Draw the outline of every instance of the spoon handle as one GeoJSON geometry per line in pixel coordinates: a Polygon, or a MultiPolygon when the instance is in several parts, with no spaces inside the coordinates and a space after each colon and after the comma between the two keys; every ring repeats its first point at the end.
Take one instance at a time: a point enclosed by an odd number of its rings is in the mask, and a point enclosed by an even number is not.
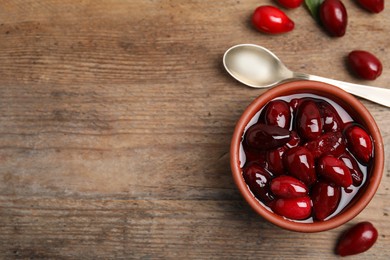
{"type": "Polygon", "coordinates": [[[318,76],[301,73],[294,73],[294,78],[318,81],[334,85],[344,90],[349,93],[354,95],[371,101],[382,105],[390,108],[390,89],[369,86],[357,84],[350,83],[336,80],[326,78],[318,76]]]}

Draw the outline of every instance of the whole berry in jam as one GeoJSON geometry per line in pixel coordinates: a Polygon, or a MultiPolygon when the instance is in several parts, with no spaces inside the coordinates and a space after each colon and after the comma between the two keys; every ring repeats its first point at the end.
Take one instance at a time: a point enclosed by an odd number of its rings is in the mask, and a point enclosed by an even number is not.
{"type": "Polygon", "coordinates": [[[323,121],[323,131],[326,132],[340,132],[343,127],[343,124],[341,119],[334,108],[327,102],[325,101],[321,101],[323,102],[318,102],[318,106],[320,111],[321,117],[323,121]]]}
{"type": "Polygon", "coordinates": [[[271,190],[274,195],[280,198],[294,198],[306,196],[308,193],[308,189],[304,183],[293,177],[284,175],[285,176],[279,176],[271,180],[270,187],[271,190]]]}
{"type": "Polygon", "coordinates": [[[288,172],[288,174],[302,181],[309,186],[316,181],[316,174],[315,169],[314,158],[311,152],[307,148],[303,147],[296,147],[289,150],[284,153],[283,158],[284,165],[288,172]]]}
{"type": "Polygon", "coordinates": [[[280,175],[285,174],[285,169],[284,167],[282,158],[284,153],[288,148],[287,148],[283,146],[273,150],[266,152],[266,160],[268,167],[269,170],[275,175],[280,175]]]}
{"type": "Polygon", "coordinates": [[[260,150],[267,150],[274,149],[278,147],[282,146],[287,143],[290,139],[290,132],[287,130],[278,126],[262,124],[259,123],[252,126],[247,130],[246,139],[247,144],[252,147],[256,148],[260,150]]]}
{"type": "Polygon", "coordinates": [[[282,128],[289,129],[290,125],[291,115],[290,109],[288,103],[282,100],[274,100],[276,101],[271,101],[267,106],[265,113],[265,118],[266,124],[270,125],[274,125],[278,126],[282,128]]]}
{"type": "Polygon", "coordinates": [[[275,201],[276,202],[272,204],[272,210],[278,214],[286,217],[292,219],[300,220],[308,218],[311,214],[312,210],[310,197],[306,196],[305,197],[301,197],[289,199],[280,198],[275,201]]]}
{"type": "Polygon", "coordinates": [[[315,140],[321,135],[322,131],[322,124],[321,115],[319,109],[315,101],[308,100],[299,106],[296,118],[296,122],[298,134],[305,139],[310,140],[315,140]]]}
{"type": "Polygon", "coordinates": [[[318,162],[318,171],[320,176],[337,185],[338,186],[344,187],[348,187],[353,184],[352,183],[352,177],[349,168],[345,165],[343,161],[331,155],[327,155],[322,157],[321,157],[318,162]]]}
{"type": "Polygon", "coordinates": [[[311,195],[313,203],[313,214],[315,219],[323,221],[335,211],[339,203],[341,196],[341,188],[335,185],[325,182],[320,181],[313,186],[312,191],[312,195],[311,195]]]}
{"type": "Polygon", "coordinates": [[[367,164],[372,157],[373,151],[373,145],[370,137],[366,131],[362,128],[358,126],[354,125],[349,127],[345,130],[345,134],[347,142],[348,147],[353,155],[361,162],[365,164],[367,164]]]}
{"type": "Polygon", "coordinates": [[[266,159],[266,155],[265,151],[259,150],[255,148],[251,147],[245,142],[243,142],[243,147],[247,162],[255,162],[260,165],[264,167],[267,165],[266,159]]]}
{"type": "Polygon", "coordinates": [[[357,187],[361,185],[363,181],[363,174],[354,158],[348,153],[350,152],[346,152],[339,157],[339,159],[343,161],[344,163],[349,169],[350,170],[353,182],[353,185],[357,187]]]}
{"type": "Polygon", "coordinates": [[[245,167],[243,172],[243,176],[247,184],[251,190],[254,195],[262,201],[266,203],[270,203],[273,199],[269,189],[269,183],[271,179],[271,174],[265,169],[259,165],[255,163],[252,163],[245,167]]]}

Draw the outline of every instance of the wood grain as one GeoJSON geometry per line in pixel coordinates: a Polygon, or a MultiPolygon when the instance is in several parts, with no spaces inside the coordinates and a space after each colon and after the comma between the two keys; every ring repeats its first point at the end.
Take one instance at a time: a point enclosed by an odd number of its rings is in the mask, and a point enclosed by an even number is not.
{"type": "Polygon", "coordinates": [[[385,142],[386,164],[381,186],[369,206],[351,223],[331,231],[314,234],[300,234],[279,229],[266,222],[254,213],[240,196],[231,178],[228,150],[235,123],[246,106],[264,91],[246,88],[228,76],[222,68],[221,59],[224,51],[235,43],[259,43],[275,52],[291,69],[357,83],[365,83],[390,88],[390,35],[389,31],[390,13],[388,9],[377,15],[366,13],[352,1],[344,1],[349,13],[348,33],[342,38],[329,38],[303,7],[286,11],[296,24],[295,30],[285,35],[274,36],[259,34],[249,25],[249,18],[254,8],[261,4],[276,4],[272,1],[209,1],[193,0],[185,1],[165,0],[131,1],[110,0],[20,1],[0,1],[0,259],[202,259],[334,259],[334,244],[340,232],[350,225],[361,220],[372,221],[378,228],[381,237],[371,250],[353,259],[390,259],[390,175],[389,160],[390,126],[389,109],[362,100],[378,122],[385,142]],[[345,67],[345,57],[352,49],[367,49],[379,56],[385,68],[382,76],[373,82],[358,81],[345,67]]]}

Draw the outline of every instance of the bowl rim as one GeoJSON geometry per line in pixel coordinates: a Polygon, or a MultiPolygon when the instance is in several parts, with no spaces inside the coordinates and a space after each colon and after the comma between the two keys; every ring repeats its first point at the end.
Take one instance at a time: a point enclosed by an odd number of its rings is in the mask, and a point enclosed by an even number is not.
{"type": "Polygon", "coordinates": [[[317,232],[329,230],[337,227],[349,221],[358,215],[369,203],[375,194],[379,186],[383,174],[384,166],[384,150],[382,137],[379,128],[371,114],[363,104],[352,95],[337,87],[329,84],[316,81],[304,80],[297,80],[283,83],[265,92],[252,101],[248,107],[244,110],[235,127],[230,147],[230,161],[233,178],[236,185],[244,198],[254,211],[270,222],[282,228],[293,231],[304,232],[317,232]],[[270,211],[260,204],[250,191],[246,184],[242,175],[239,155],[240,145],[246,126],[256,113],[269,101],[280,96],[284,96],[298,93],[308,93],[315,94],[329,98],[348,110],[353,109],[355,113],[361,117],[361,121],[370,133],[374,142],[374,150],[375,154],[370,180],[366,184],[364,196],[360,196],[356,202],[345,210],[328,220],[322,222],[304,223],[291,221],[270,211]],[[350,109],[346,108],[347,105],[352,107],[350,109]]]}

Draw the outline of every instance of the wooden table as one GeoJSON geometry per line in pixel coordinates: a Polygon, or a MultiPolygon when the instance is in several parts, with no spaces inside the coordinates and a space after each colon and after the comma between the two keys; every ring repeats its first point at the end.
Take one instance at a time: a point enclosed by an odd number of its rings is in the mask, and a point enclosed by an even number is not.
{"type": "MultiPolygon", "coordinates": [[[[165,0],[134,1],[114,0],[57,1],[51,0],[1,0],[0,6],[0,259],[107,259],[111,258],[174,259],[333,259],[335,241],[341,232],[354,223],[365,220],[373,222],[379,230],[379,240],[371,250],[352,259],[390,259],[390,166],[386,164],[381,185],[375,197],[364,211],[347,225],[323,233],[303,234],[283,230],[268,223],[253,212],[240,195],[232,180],[229,163],[229,145],[235,123],[247,105],[264,91],[245,87],[231,78],[222,68],[222,55],[229,46],[241,43],[260,44],[274,51],[291,69],[346,81],[370,84],[390,88],[390,7],[376,15],[365,12],[352,1],[344,1],[349,13],[349,27],[343,38],[330,38],[314,21],[305,7],[286,11],[296,24],[295,30],[287,34],[275,36],[262,34],[254,30],[248,21],[253,11],[260,4],[276,4],[272,1],[258,0],[183,1],[165,0]],[[384,66],[383,75],[373,82],[358,80],[346,70],[345,57],[353,49],[367,49],[380,57],[384,66]]],[[[383,136],[389,163],[390,125],[389,109],[366,101],[362,100],[377,121],[383,136]]]]}

